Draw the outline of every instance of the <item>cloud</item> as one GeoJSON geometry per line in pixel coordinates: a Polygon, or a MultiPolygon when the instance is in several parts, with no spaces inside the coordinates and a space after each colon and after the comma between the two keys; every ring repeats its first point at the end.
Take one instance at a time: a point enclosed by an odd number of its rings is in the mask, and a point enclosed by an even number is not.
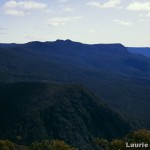
{"type": "Polygon", "coordinates": [[[68,2],[68,0],[59,0],[59,2],[64,3],[68,2]]]}
{"type": "Polygon", "coordinates": [[[88,31],[92,33],[96,32],[95,29],[91,29],[88,31]]]}
{"type": "Polygon", "coordinates": [[[98,8],[113,8],[118,6],[121,2],[121,0],[110,0],[102,4],[101,3],[96,1],[92,1],[87,3],[87,6],[97,7],[98,8]]]}
{"type": "Polygon", "coordinates": [[[71,7],[70,7],[63,8],[63,11],[68,12],[73,12],[74,10],[75,9],[71,7]]]}
{"type": "Polygon", "coordinates": [[[7,34],[7,32],[6,28],[0,27],[0,35],[7,34]]]}
{"type": "Polygon", "coordinates": [[[20,10],[10,9],[6,9],[4,13],[7,15],[16,16],[25,16],[25,12],[20,10]]]}
{"type": "Polygon", "coordinates": [[[135,11],[150,11],[150,2],[132,2],[134,3],[130,3],[127,7],[127,9],[135,11]]]}
{"type": "Polygon", "coordinates": [[[11,1],[6,2],[3,7],[4,13],[4,14],[8,15],[17,16],[25,16],[26,12],[26,11],[31,10],[43,10],[47,9],[48,5],[47,7],[47,4],[34,1],[27,0],[23,1],[9,0],[11,1]]]}
{"type": "Polygon", "coordinates": [[[149,17],[150,17],[150,12],[146,15],[149,17]]]}
{"type": "Polygon", "coordinates": [[[43,9],[47,8],[47,4],[43,3],[41,3],[33,1],[18,1],[18,2],[14,0],[12,0],[7,2],[6,2],[4,6],[5,8],[14,9],[14,8],[21,9],[25,9],[23,10],[27,9],[29,10],[38,9],[43,9]]]}
{"type": "Polygon", "coordinates": [[[129,21],[120,20],[116,19],[115,21],[114,19],[114,22],[120,25],[125,26],[129,26],[133,25],[133,23],[129,21]]]}
{"type": "Polygon", "coordinates": [[[82,16],[76,16],[72,17],[55,17],[48,20],[48,25],[55,26],[59,26],[66,25],[66,23],[71,22],[77,21],[83,18],[82,16]]]}

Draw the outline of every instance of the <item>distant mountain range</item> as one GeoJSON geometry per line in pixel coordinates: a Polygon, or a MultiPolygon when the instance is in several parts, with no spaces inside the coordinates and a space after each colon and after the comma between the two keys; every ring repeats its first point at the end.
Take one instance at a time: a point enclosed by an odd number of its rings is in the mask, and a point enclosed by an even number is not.
{"type": "Polygon", "coordinates": [[[133,53],[140,54],[141,54],[149,58],[150,58],[150,48],[148,47],[127,47],[128,50],[133,53]]]}
{"type": "MultiPolygon", "coordinates": [[[[98,71],[96,72],[102,71],[132,76],[145,77],[150,78],[150,62],[148,58],[134,54],[130,53],[123,45],[119,44],[99,44],[89,45],[71,41],[69,40],[64,41],[58,40],[54,42],[32,42],[24,44],[0,44],[1,66],[4,70],[8,69],[10,74],[14,69],[18,76],[23,71],[23,76],[27,75],[31,75],[30,70],[32,70],[32,77],[37,76],[36,78],[42,78],[42,76],[38,77],[36,72],[42,72],[46,74],[55,74],[57,77],[57,73],[65,70],[69,73],[72,69],[71,73],[80,69],[83,73],[83,70],[98,71]],[[9,61],[9,57],[10,58],[13,58],[13,62],[9,61]],[[10,68],[12,70],[10,73],[10,68]],[[8,59],[6,62],[5,59],[8,59]]],[[[49,76],[44,75],[44,80],[49,79],[49,76]]]]}
{"type": "MultiPolygon", "coordinates": [[[[20,113],[23,123],[25,120],[23,114],[29,114],[29,120],[35,117],[37,119],[35,123],[39,124],[38,129],[44,137],[48,136],[56,135],[61,138],[67,140],[66,136],[73,132],[79,136],[76,137],[77,143],[81,140],[87,147],[88,140],[87,137],[96,136],[102,136],[110,138],[123,135],[121,123],[125,132],[130,129],[126,123],[126,122],[130,122],[130,126],[135,129],[140,128],[150,128],[150,100],[150,58],[137,54],[121,44],[84,44],[68,40],[58,40],[51,42],[42,42],[36,41],[23,44],[0,44],[0,74],[1,90],[0,97],[8,99],[8,102],[2,101],[5,110],[10,109],[4,118],[13,118],[16,114],[12,117],[11,114],[16,113],[13,109],[13,106],[19,113],[21,108],[25,106],[22,113],[20,113]],[[66,123],[66,116],[71,110],[71,113],[76,115],[74,120],[76,122],[82,127],[84,126],[84,133],[75,133],[75,131],[79,131],[79,129],[74,127],[70,115],[66,123]],[[56,130],[60,130],[60,133],[56,132],[54,134],[51,128],[47,127],[47,122],[49,125],[49,121],[53,122],[57,124],[59,120],[63,124],[54,129],[56,130]],[[71,86],[72,84],[81,85],[87,88],[100,98],[96,98],[95,96],[83,94],[84,93],[79,86],[71,86]],[[82,103],[72,101],[73,97],[77,95],[83,95],[86,97],[79,98],[82,103]],[[105,111],[98,112],[103,108],[104,105],[101,106],[101,99],[111,107],[111,109],[106,107],[105,111]],[[42,113],[46,114],[46,110],[50,114],[59,114],[50,119],[52,117],[42,118],[42,113]],[[54,94],[58,93],[59,98],[55,97],[57,105],[50,105],[54,94]],[[95,123],[89,122],[90,116],[95,117],[95,123]],[[76,114],[76,110],[76,104],[80,109],[80,113],[76,114]],[[58,84],[54,87],[57,89],[53,89],[52,83],[58,84]],[[70,92],[72,88],[72,95],[68,95],[68,89],[70,92]],[[62,126],[65,125],[67,129],[63,131],[62,126]],[[108,120],[102,121],[106,115],[108,120]],[[121,135],[117,135],[116,127],[118,128],[118,132],[121,135]],[[64,137],[59,136],[65,131],[64,137]],[[86,137],[81,137],[81,134],[85,134],[86,133],[86,137]],[[45,108],[47,103],[50,108],[50,109],[45,108]],[[63,90],[62,85],[58,86],[60,84],[65,84],[63,90]],[[10,104],[11,98],[14,102],[10,104]],[[74,95],[75,90],[79,91],[74,95]],[[51,95],[51,89],[54,93],[51,95]],[[114,113],[117,116],[115,120],[114,113]],[[85,132],[85,131],[92,129],[91,131],[85,132]],[[97,135],[95,130],[99,131],[97,135]],[[59,99],[63,99],[64,103],[59,99]],[[43,106],[42,104],[42,100],[44,100],[43,106]],[[82,115],[86,113],[86,117],[82,115]],[[55,119],[62,118],[56,121],[55,119]],[[108,128],[103,128],[105,125],[108,128]],[[96,115],[99,114],[100,118],[96,115]],[[116,119],[120,116],[120,119],[116,119]],[[102,128],[98,128],[100,125],[102,128]],[[39,106],[37,100],[39,101],[39,106]]],[[[11,123],[12,126],[8,126],[9,122],[5,121],[1,115],[1,121],[5,123],[0,127],[5,127],[13,128],[5,135],[13,139],[11,135],[15,134],[17,136],[18,132],[22,136],[26,135],[27,138],[28,136],[27,130],[34,125],[34,122],[29,123],[26,127],[27,131],[22,131],[22,126],[11,123]],[[17,130],[12,130],[18,127],[17,130]]],[[[31,141],[39,136],[36,134],[32,134],[36,137],[31,137],[31,141]]],[[[75,143],[72,139],[68,139],[69,143],[75,143]]],[[[15,122],[20,122],[19,117],[17,117],[15,122]]],[[[1,133],[1,137],[4,137],[5,133],[1,133]]],[[[0,114],[3,114],[4,109],[2,109],[0,114]]],[[[29,141],[21,140],[24,142],[31,142],[29,141]]],[[[33,130],[34,133],[37,132],[33,130]]]]}

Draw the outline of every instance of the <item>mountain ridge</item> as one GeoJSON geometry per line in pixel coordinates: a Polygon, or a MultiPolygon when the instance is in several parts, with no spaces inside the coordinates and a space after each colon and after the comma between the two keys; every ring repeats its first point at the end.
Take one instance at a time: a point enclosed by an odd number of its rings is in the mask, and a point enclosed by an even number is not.
{"type": "Polygon", "coordinates": [[[78,42],[74,42],[69,40],[64,41],[62,40],[56,40],[58,41],[50,42],[38,42],[40,41],[31,42],[23,44],[16,44],[12,46],[8,44],[7,46],[0,46],[2,47],[6,49],[7,49],[7,47],[14,52],[18,49],[18,51],[20,51],[24,53],[29,53],[34,56],[35,55],[42,55],[40,56],[41,58],[43,54],[43,59],[45,58],[44,57],[48,59],[60,59],[61,56],[61,63],[71,63],[74,65],[78,65],[77,67],[82,66],[87,69],[91,68],[104,70],[109,71],[116,73],[121,73],[128,74],[132,76],[146,76],[146,71],[150,72],[150,68],[149,67],[147,68],[150,64],[148,60],[137,55],[135,59],[135,55],[130,54],[126,48],[121,44],[91,44],[93,45],[83,44],[78,42]],[[146,69],[142,70],[139,70],[144,67],[146,69]],[[142,67],[138,67],[137,63],[142,67]],[[141,63],[145,60],[144,64],[141,63]]]}
{"type": "Polygon", "coordinates": [[[149,112],[150,102],[149,104],[150,94],[150,59],[145,57],[141,55],[130,53],[127,48],[121,45],[111,45],[107,44],[89,45],[76,42],[68,41],[58,41],[53,43],[49,42],[45,43],[38,42],[33,44],[32,42],[27,44],[13,46],[9,45],[4,48],[0,48],[0,82],[45,82],[68,83],[81,83],[89,88],[97,95],[105,100],[108,104],[129,117],[131,122],[132,121],[138,122],[139,128],[141,127],[150,128],[149,112]]]}
{"type": "Polygon", "coordinates": [[[150,47],[127,47],[128,50],[133,53],[138,54],[144,55],[146,57],[150,58],[150,47]]]}

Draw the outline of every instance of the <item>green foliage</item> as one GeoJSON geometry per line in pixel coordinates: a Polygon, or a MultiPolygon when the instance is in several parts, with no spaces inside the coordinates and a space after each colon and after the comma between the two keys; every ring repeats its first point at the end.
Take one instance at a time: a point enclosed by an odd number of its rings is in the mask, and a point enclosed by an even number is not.
{"type": "Polygon", "coordinates": [[[113,150],[126,150],[125,142],[122,140],[114,139],[116,140],[113,140],[110,144],[110,149],[113,150]]]}
{"type": "Polygon", "coordinates": [[[20,146],[11,142],[12,141],[4,140],[0,140],[0,150],[30,150],[25,146],[20,146]]]}
{"type": "Polygon", "coordinates": [[[40,143],[32,143],[30,147],[31,150],[78,150],[74,148],[67,144],[63,141],[57,140],[47,141],[49,140],[45,140],[40,143]]]}
{"type": "Polygon", "coordinates": [[[137,149],[138,150],[139,148],[126,148],[126,143],[138,143],[136,144],[140,143],[144,142],[144,143],[149,145],[149,147],[147,148],[141,148],[139,149],[143,149],[150,150],[150,131],[143,129],[144,130],[135,131],[131,132],[123,138],[121,139],[114,139],[110,142],[109,142],[105,139],[100,139],[98,138],[94,140],[94,142],[98,147],[99,149],[106,150],[131,150],[135,149],[135,150],[137,149]]]}
{"type": "MultiPolygon", "coordinates": [[[[150,146],[150,131],[143,129],[144,130],[133,131],[128,134],[123,138],[121,139],[114,139],[111,141],[110,142],[106,139],[96,138],[92,141],[93,145],[93,150],[129,150],[136,149],[136,148],[126,148],[126,144],[128,141],[129,145],[131,143],[142,143],[142,142],[146,143],[150,146]]],[[[7,140],[0,140],[0,150],[79,150],[76,148],[72,147],[72,146],[67,144],[63,141],[59,140],[44,140],[40,142],[33,142],[29,147],[15,144],[7,140]]],[[[149,146],[146,150],[150,150],[150,148],[149,146]]],[[[88,146],[87,148],[89,149],[88,146]]],[[[84,148],[82,149],[84,150],[84,148]]]]}
{"type": "Polygon", "coordinates": [[[145,129],[137,131],[134,131],[128,134],[125,138],[126,141],[131,142],[141,143],[142,142],[148,143],[150,146],[150,131],[149,131],[145,129]]]}
{"type": "Polygon", "coordinates": [[[33,150],[51,150],[51,142],[47,140],[42,141],[41,143],[35,142],[31,144],[30,149],[33,150]]]}
{"type": "Polygon", "coordinates": [[[105,139],[95,138],[93,141],[97,148],[100,149],[109,150],[109,143],[107,139],[105,139]]]}
{"type": "MultiPolygon", "coordinates": [[[[93,139],[93,150],[130,150],[134,150],[132,149],[138,150],[139,148],[126,148],[126,142],[131,143],[142,143],[142,142],[146,143],[150,146],[150,131],[143,129],[144,130],[135,131],[131,132],[123,138],[121,139],[113,139],[113,140],[109,142],[107,139],[103,139],[97,138],[93,139]]],[[[0,140],[0,150],[78,150],[78,149],[71,146],[67,144],[63,141],[59,140],[44,140],[40,142],[34,142],[29,146],[23,146],[15,144],[9,141],[0,140]]],[[[150,150],[150,147],[147,148],[141,148],[143,150],[150,150]]],[[[85,148],[83,148],[83,150],[85,150],[85,148]]],[[[89,147],[86,148],[89,149],[89,147]]],[[[82,147],[81,149],[82,150],[82,147]]]]}
{"type": "Polygon", "coordinates": [[[0,150],[77,150],[76,148],[72,147],[64,142],[64,141],[57,140],[53,140],[51,141],[45,140],[39,143],[37,142],[32,143],[31,146],[27,147],[28,146],[21,146],[13,143],[7,140],[8,141],[0,140],[0,150]]]}
{"type": "Polygon", "coordinates": [[[77,150],[77,149],[68,145],[63,141],[56,140],[52,140],[54,141],[51,141],[51,150],[77,150]]]}
{"type": "Polygon", "coordinates": [[[3,150],[15,150],[15,144],[9,141],[4,141],[0,140],[0,149],[3,150]]]}

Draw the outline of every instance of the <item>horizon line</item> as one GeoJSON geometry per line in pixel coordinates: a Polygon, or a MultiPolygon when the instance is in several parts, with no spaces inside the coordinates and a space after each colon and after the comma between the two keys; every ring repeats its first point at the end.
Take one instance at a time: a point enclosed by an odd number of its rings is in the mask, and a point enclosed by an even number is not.
{"type": "Polygon", "coordinates": [[[51,42],[64,41],[64,42],[69,41],[71,42],[84,44],[91,45],[95,45],[100,44],[98,45],[107,44],[105,45],[118,44],[123,45],[125,47],[130,48],[128,47],[141,48],[150,48],[150,46],[127,46],[119,42],[114,42],[110,43],[112,42],[108,43],[88,43],[77,41],[76,41],[69,39],[55,39],[57,40],[46,41],[48,40],[44,41],[40,40],[34,40],[36,41],[33,40],[25,42],[7,42],[9,43],[5,42],[7,43],[1,42],[0,43],[1,44],[24,44],[36,42],[46,43],[47,42],[51,42]]]}

